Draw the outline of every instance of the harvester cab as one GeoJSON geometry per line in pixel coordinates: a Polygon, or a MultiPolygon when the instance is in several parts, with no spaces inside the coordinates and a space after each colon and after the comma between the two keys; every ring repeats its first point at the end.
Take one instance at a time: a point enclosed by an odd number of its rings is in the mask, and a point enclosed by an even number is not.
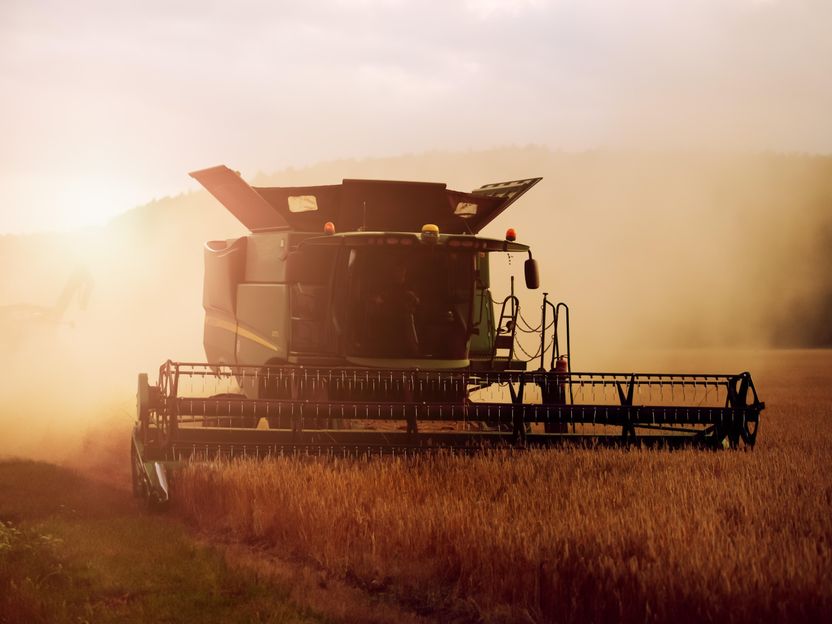
{"type": "Polygon", "coordinates": [[[499,252],[531,253],[528,247],[511,240],[496,240],[476,236],[477,232],[540,180],[532,179],[484,187],[468,194],[447,190],[444,184],[362,180],[346,180],[340,185],[297,188],[250,188],[236,173],[222,166],[192,174],[253,233],[233,240],[208,242],[205,251],[204,305],[206,313],[204,343],[208,362],[231,365],[278,366],[346,366],[421,370],[515,367],[522,363],[493,357],[496,333],[489,291],[489,254],[499,252]]]}
{"type": "Polygon", "coordinates": [[[140,374],[137,422],[132,444],[135,491],[154,503],[168,500],[166,467],[182,460],[218,456],[294,454],[405,454],[445,448],[466,452],[508,445],[541,446],[572,439],[592,442],[737,445],[754,445],[762,405],[749,375],[704,375],[576,373],[571,370],[568,306],[542,299],[540,325],[533,329],[520,315],[520,301],[513,289],[502,300],[492,300],[489,256],[508,253],[525,255],[524,273],[527,289],[539,288],[538,268],[528,246],[518,242],[511,228],[502,240],[479,236],[479,232],[541,179],[537,178],[487,185],[468,193],[449,190],[445,184],[347,179],[339,185],[255,189],[224,165],[191,174],[250,231],[249,236],[206,243],[203,299],[205,363],[165,362],[154,386],[140,374]],[[520,324],[539,349],[526,360],[518,358],[520,324]]]}

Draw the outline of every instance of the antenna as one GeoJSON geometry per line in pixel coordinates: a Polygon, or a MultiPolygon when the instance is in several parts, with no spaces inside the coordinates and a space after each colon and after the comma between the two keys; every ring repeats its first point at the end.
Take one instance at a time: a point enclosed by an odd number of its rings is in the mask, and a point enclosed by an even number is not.
{"type": "Polygon", "coordinates": [[[363,204],[363,213],[362,224],[360,228],[359,227],[359,231],[366,231],[367,222],[366,215],[367,217],[366,206],[366,200],[362,202],[363,204]]]}

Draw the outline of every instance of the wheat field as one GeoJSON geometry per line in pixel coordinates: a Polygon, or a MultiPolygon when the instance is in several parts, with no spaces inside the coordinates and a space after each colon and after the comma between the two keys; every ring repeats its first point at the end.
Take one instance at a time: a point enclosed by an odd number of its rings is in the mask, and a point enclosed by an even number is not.
{"type": "Polygon", "coordinates": [[[829,351],[784,354],[782,366],[772,365],[757,383],[767,403],[757,447],[752,452],[571,448],[525,452],[497,452],[475,457],[434,456],[414,459],[305,461],[295,458],[188,466],[175,484],[178,513],[208,535],[254,544],[269,553],[315,565],[325,573],[389,595],[439,619],[551,622],[619,621],[632,622],[673,622],[828,621],[832,614],[832,367],[829,351]]]}

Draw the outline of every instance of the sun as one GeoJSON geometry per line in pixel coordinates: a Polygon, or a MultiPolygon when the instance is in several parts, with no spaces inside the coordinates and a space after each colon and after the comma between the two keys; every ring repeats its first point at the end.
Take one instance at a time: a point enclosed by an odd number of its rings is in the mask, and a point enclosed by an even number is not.
{"type": "Polygon", "coordinates": [[[145,201],[135,183],[125,176],[100,176],[91,174],[67,177],[50,189],[48,195],[41,199],[43,210],[41,226],[37,229],[67,231],[71,231],[104,224],[112,218],[145,201]]]}

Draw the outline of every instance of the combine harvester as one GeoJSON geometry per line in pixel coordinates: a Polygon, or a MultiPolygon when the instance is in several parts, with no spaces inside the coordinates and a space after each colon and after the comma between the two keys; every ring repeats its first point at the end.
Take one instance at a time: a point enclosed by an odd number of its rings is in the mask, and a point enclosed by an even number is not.
{"type": "Polygon", "coordinates": [[[539,288],[538,268],[528,246],[517,242],[510,228],[504,240],[480,237],[479,232],[541,179],[487,185],[469,193],[448,190],[444,184],[345,179],[341,185],[287,188],[252,188],[235,172],[221,165],[191,174],[252,232],[246,237],[210,242],[205,246],[204,343],[208,363],[165,362],[154,386],[145,374],[139,375],[138,416],[132,442],[133,490],[154,505],[168,501],[168,470],[178,462],[219,457],[292,455],[404,455],[438,449],[468,452],[485,448],[542,446],[569,440],[624,443],[698,444],[716,447],[754,446],[762,404],[749,374],[709,375],[582,373],[571,371],[568,306],[542,299],[540,326],[531,329],[520,315],[520,301],[513,291],[496,303],[490,293],[489,264],[491,254],[522,254],[527,289],[539,288]],[[523,324],[539,351],[524,361],[515,353],[523,324]]]}

